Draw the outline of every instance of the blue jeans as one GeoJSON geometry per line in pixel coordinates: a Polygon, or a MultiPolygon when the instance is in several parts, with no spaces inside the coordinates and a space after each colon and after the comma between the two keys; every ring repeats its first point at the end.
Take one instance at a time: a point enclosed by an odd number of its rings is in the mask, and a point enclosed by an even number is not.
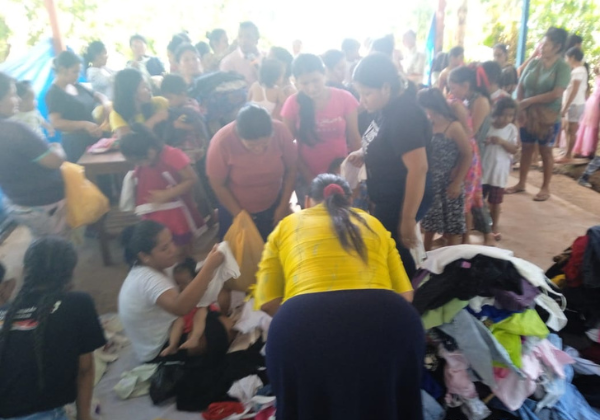
{"type": "Polygon", "coordinates": [[[69,420],[64,409],[65,408],[60,407],[55,409],[43,412],[35,413],[30,415],[19,417],[15,417],[6,419],[0,418],[0,420],[69,420]]]}

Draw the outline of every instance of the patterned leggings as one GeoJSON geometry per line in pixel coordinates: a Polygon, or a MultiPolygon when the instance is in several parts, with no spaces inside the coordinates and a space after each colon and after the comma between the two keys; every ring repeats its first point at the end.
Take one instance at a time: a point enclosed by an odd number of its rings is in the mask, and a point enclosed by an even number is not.
{"type": "Polygon", "coordinates": [[[593,175],[596,171],[600,169],[600,156],[596,156],[588,165],[583,175],[582,176],[583,179],[588,180],[589,177],[593,175]]]}

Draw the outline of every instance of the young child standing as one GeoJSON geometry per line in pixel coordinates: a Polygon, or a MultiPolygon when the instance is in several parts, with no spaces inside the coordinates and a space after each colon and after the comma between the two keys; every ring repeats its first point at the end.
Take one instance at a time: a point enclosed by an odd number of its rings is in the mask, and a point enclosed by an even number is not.
{"type": "Polygon", "coordinates": [[[483,175],[482,181],[484,198],[488,200],[493,223],[492,230],[496,240],[500,240],[499,221],[501,206],[512,163],[512,155],[518,151],[518,130],[514,123],[517,110],[517,104],[511,97],[505,97],[498,100],[492,113],[493,121],[492,126],[488,132],[486,140],[486,147],[482,157],[483,175]]]}
{"type": "Polygon", "coordinates": [[[440,90],[434,88],[421,91],[418,95],[419,104],[425,109],[433,127],[433,136],[430,147],[430,168],[433,180],[434,200],[431,208],[422,221],[421,226],[425,230],[424,243],[426,251],[432,250],[434,233],[439,233],[444,235],[449,246],[460,244],[466,231],[466,223],[464,193],[464,182],[473,160],[471,144],[467,134],[440,90]]]}
{"type": "Polygon", "coordinates": [[[47,129],[48,137],[54,137],[55,131],[51,124],[45,120],[37,108],[37,101],[30,81],[21,81],[16,84],[17,94],[20,99],[19,112],[14,115],[12,119],[23,123],[29,127],[35,132],[45,139],[46,135],[44,134],[43,129],[47,129]]]}

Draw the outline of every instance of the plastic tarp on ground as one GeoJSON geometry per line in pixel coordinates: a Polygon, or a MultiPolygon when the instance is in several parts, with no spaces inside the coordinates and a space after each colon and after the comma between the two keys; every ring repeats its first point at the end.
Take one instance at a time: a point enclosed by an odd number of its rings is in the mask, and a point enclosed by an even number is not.
{"type": "MultiPolygon", "coordinates": [[[[28,80],[32,82],[33,90],[37,93],[38,107],[43,116],[47,118],[47,110],[44,98],[53,81],[52,59],[55,55],[51,38],[41,42],[28,51],[26,55],[12,59],[0,64],[0,72],[7,74],[17,80],[28,80]]],[[[6,218],[2,203],[3,201],[3,195],[0,190],[0,230],[1,230],[6,218]]],[[[58,135],[52,141],[59,141],[58,135]]]]}

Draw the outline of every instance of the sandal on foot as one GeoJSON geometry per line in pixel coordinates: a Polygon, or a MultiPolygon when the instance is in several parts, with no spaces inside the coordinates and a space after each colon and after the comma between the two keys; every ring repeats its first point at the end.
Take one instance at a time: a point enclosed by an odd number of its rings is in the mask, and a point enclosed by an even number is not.
{"type": "Polygon", "coordinates": [[[515,194],[525,192],[525,188],[510,187],[510,188],[505,189],[505,194],[511,195],[509,194],[515,194]]]}
{"type": "Polygon", "coordinates": [[[537,202],[542,202],[546,201],[550,198],[550,194],[548,193],[539,193],[532,199],[537,202]]]}

